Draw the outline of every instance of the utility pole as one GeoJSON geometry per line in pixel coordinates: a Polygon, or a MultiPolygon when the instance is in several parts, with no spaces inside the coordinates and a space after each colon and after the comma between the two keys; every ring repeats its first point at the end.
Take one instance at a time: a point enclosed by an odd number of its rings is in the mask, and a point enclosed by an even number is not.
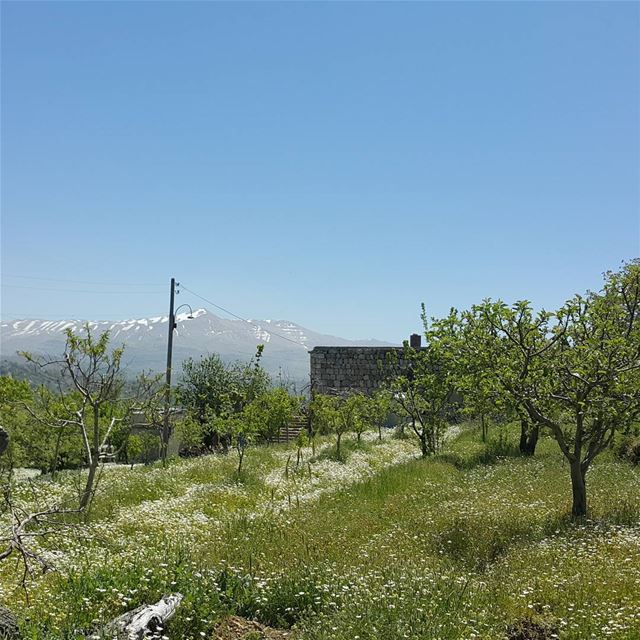
{"type": "Polygon", "coordinates": [[[165,395],[164,417],[162,434],[161,455],[163,465],[167,464],[166,463],[170,433],[170,404],[171,382],[172,360],[173,332],[175,328],[174,299],[175,301],[175,278],[171,278],[170,291],[170,300],[168,326],[167,359],[166,372],[165,395]]]}

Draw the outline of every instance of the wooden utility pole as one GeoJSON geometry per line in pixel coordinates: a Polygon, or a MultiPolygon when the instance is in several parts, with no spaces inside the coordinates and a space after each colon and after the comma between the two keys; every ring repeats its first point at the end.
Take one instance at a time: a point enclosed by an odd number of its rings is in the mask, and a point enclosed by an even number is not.
{"type": "Polygon", "coordinates": [[[172,358],[173,332],[176,326],[175,321],[174,307],[175,293],[175,278],[171,278],[170,291],[170,300],[168,326],[167,359],[166,372],[165,395],[161,451],[161,457],[164,466],[166,463],[170,433],[170,404],[171,382],[172,358]]]}

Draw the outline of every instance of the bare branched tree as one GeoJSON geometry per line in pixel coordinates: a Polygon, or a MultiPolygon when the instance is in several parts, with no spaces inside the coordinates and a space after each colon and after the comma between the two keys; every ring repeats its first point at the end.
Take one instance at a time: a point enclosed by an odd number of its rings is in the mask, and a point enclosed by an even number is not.
{"type": "Polygon", "coordinates": [[[153,378],[141,377],[130,398],[123,395],[124,382],[120,372],[121,361],[124,347],[109,350],[109,331],[105,332],[96,338],[89,324],[85,324],[84,335],[77,335],[69,328],[63,357],[34,356],[28,353],[21,354],[30,361],[45,369],[59,368],[59,389],[56,394],[43,389],[39,395],[37,408],[26,405],[27,411],[39,422],[52,428],[60,430],[76,428],[81,436],[88,470],[85,485],[80,494],[79,509],[86,510],[92,499],[96,488],[96,473],[116,425],[128,419],[130,413],[135,407],[150,413],[153,399],[157,398],[158,386],[153,378]],[[69,386],[73,392],[64,392],[69,386]]]}
{"type": "Polygon", "coordinates": [[[33,577],[37,569],[42,573],[46,573],[54,569],[53,565],[45,557],[38,548],[37,541],[44,540],[53,535],[58,535],[64,530],[75,525],[75,521],[66,517],[72,514],[78,514],[81,510],[77,508],[65,508],[59,504],[44,506],[35,512],[18,504],[13,498],[11,488],[11,481],[3,482],[4,497],[3,510],[6,519],[4,529],[0,535],[0,562],[14,556],[18,556],[18,567],[22,569],[20,583],[28,602],[29,596],[27,586],[28,580],[33,577]]]}

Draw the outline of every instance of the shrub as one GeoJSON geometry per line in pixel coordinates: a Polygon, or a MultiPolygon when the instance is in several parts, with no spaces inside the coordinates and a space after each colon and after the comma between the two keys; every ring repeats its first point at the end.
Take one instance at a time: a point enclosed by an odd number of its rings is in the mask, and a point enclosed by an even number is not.
{"type": "Polygon", "coordinates": [[[616,453],[618,457],[634,464],[640,464],[640,435],[628,435],[623,438],[616,448],[616,453]]]}

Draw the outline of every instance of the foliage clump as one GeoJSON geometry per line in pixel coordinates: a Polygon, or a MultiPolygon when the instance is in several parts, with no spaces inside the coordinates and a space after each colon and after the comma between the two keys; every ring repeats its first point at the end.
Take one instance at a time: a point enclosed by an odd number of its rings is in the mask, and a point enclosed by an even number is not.
{"type": "Polygon", "coordinates": [[[631,435],[631,434],[623,437],[616,448],[616,454],[622,459],[636,465],[640,464],[640,435],[631,435]]]}

